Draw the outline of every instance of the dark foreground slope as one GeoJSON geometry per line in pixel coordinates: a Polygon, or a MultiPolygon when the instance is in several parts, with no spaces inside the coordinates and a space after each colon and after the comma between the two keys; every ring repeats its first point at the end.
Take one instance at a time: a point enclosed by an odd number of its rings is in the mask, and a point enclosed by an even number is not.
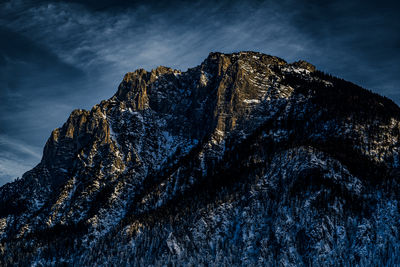
{"type": "Polygon", "coordinates": [[[400,265],[399,216],[400,185],[399,149],[400,109],[392,101],[345,81],[319,72],[311,64],[302,61],[290,64],[278,58],[251,51],[232,54],[211,53],[201,65],[184,72],[163,67],[150,71],[140,70],[126,74],[115,95],[89,110],[74,110],[64,126],[53,131],[45,147],[42,162],[19,180],[0,187],[0,265],[102,265],[106,266],[192,265],[280,265],[284,266],[375,265],[400,265]]]}

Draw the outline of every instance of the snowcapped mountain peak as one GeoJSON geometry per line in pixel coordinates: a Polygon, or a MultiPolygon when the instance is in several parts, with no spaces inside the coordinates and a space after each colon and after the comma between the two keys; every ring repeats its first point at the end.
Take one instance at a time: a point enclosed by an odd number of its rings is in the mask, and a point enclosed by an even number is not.
{"type": "Polygon", "coordinates": [[[351,265],[374,265],[380,254],[379,263],[399,263],[399,186],[399,158],[400,108],[390,100],[350,83],[319,71],[311,63],[300,61],[290,64],[282,59],[260,53],[247,51],[229,54],[212,52],[199,66],[181,71],[162,66],[150,71],[140,69],[126,74],[113,97],[94,106],[90,111],[74,110],[63,126],[53,131],[45,146],[42,162],[19,180],[0,187],[0,265],[51,265],[54,259],[69,265],[117,264],[141,266],[175,264],[180,261],[189,264],[272,265],[294,266],[303,265],[330,265],[333,261],[351,265]],[[30,252],[17,257],[21,248],[30,252]]]}

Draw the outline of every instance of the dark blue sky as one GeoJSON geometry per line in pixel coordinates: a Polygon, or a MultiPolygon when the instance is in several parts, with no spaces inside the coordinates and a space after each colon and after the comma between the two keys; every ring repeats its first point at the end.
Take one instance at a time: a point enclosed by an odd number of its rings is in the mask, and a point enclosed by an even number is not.
{"type": "Polygon", "coordinates": [[[201,1],[190,3],[182,1],[78,1],[34,1],[13,0],[0,3],[0,185],[21,175],[40,161],[43,147],[52,129],[60,127],[74,108],[89,108],[102,100],[112,96],[124,74],[137,68],[151,69],[161,64],[183,70],[199,64],[211,51],[230,52],[245,50],[253,50],[281,57],[290,62],[303,59],[313,63],[319,69],[350,81],[389,97],[400,104],[400,92],[398,88],[400,78],[400,31],[399,6],[393,1],[220,1],[201,1]]]}

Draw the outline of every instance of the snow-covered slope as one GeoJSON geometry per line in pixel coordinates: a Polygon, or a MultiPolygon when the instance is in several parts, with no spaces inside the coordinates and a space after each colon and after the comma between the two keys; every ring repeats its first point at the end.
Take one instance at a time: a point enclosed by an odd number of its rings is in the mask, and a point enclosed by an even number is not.
{"type": "Polygon", "coordinates": [[[317,71],[311,64],[301,61],[290,64],[279,58],[253,52],[242,52],[231,54],[211,53],[201,65],[183,72],[161,66],[149,72],[141,69],[126,74],[115,95],[88,110],[74,110],[63,126],[53,131],[45,147],[42,162],[19,180],[0,187],[0,265],[16,265],[111,265],[244,265],[322,266],[337,265],[387,265],[400,264],[399,235],[399,148],[400,108],[390,100],[372,93],[353,84],[317,71]]]}

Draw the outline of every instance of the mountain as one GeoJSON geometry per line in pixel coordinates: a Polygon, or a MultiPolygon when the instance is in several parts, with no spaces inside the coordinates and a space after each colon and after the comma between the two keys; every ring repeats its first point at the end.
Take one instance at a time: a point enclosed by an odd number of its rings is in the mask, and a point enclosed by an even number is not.
{"type": "Polygon", "coordinates": [[[309,63],[301,61],[290,64],[279,58],[255,52],[241,52],[232,54],[212,53],[198,66],[183,72],[165,67],[159,67],[149,72],[141,69],[126,74],[115,95],[88,110],[74,110],[63,127],[53,130],[45,146],[41,162],[21,178],[0,188],[0,266],[51,266],[55,265],[94,266],[226,265],[267,266],[391,266],[400,263],[400,173],[399,158],[400,108],[390,100],[351,83],[319,71],[309,63]]]}

